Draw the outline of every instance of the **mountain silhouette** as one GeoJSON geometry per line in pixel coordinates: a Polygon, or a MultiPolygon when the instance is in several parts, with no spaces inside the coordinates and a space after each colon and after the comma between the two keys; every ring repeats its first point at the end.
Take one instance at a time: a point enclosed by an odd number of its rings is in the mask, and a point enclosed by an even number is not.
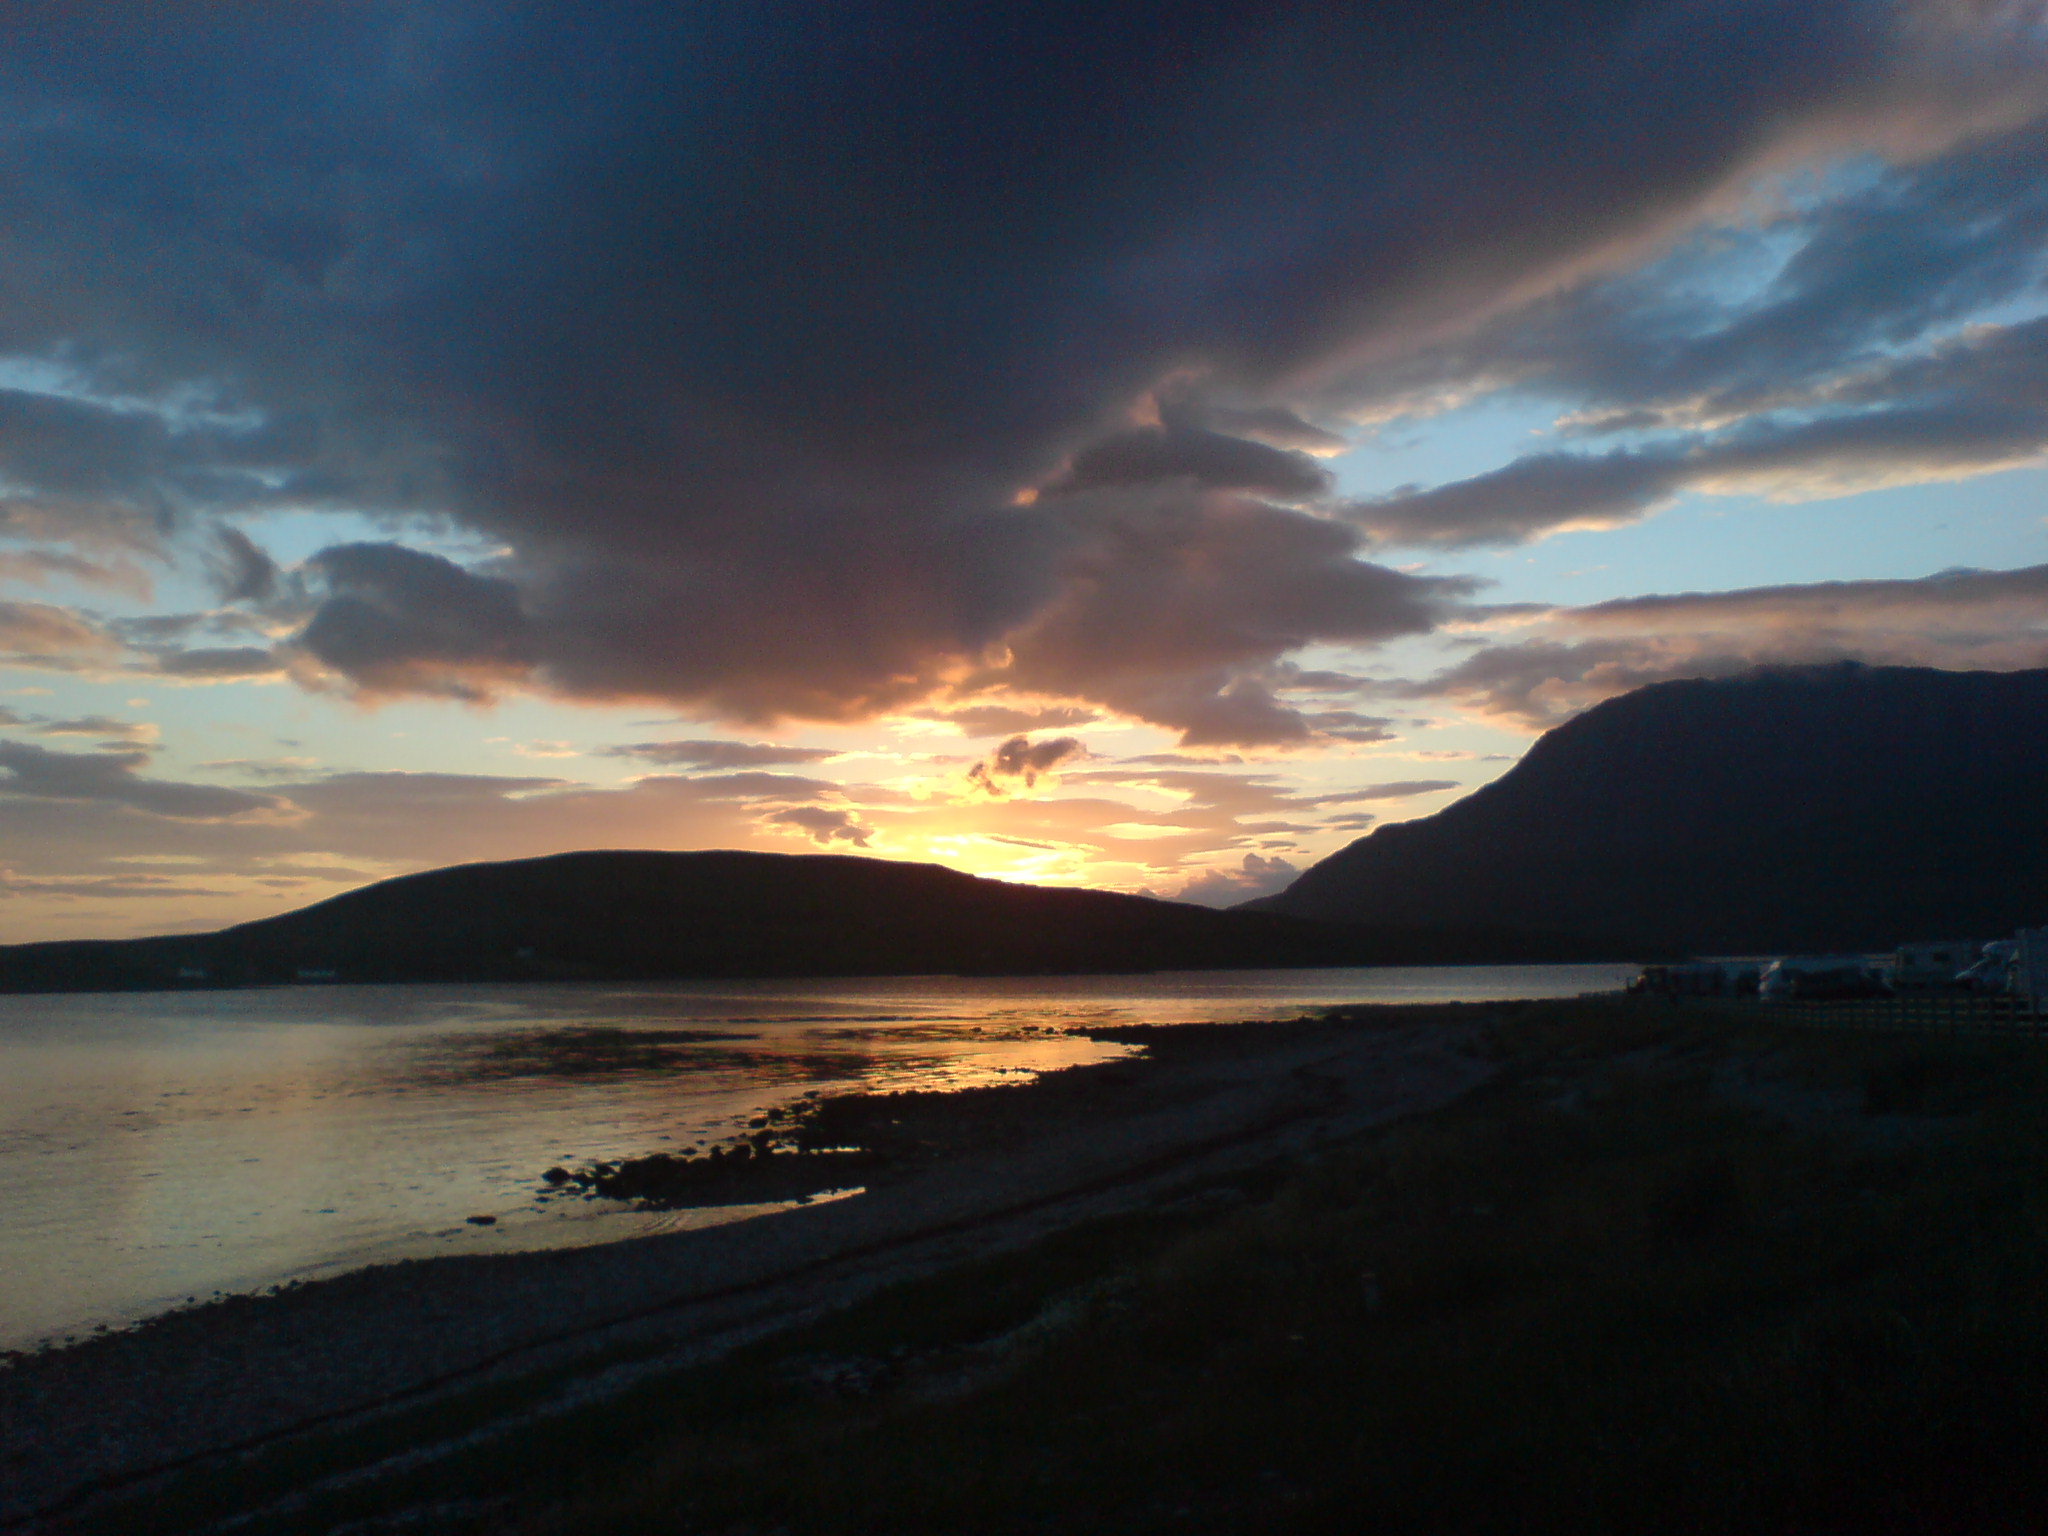
{"type": "Polygon", "coordinates": [[[1519,933],[1575,932],[1597,949],[1640,955],[1884,949],[1914,938],[1993,937],[2048,920],[2048,671],[1965,673],[1844,663],[1657,684],[1604,703],[1543,736],[1511,772],[1437,814],[1379,828],[1308,869],[1285,891],[1238,908],[1342,922],[1481,927],[1519,933]]]}
{"type": "Polygon", "coordinates": [[[1397,924],[1370,931],[1271,914],[1228,912],[1132,895],[1009,884],[931,866],[847,856],[731,852],[594,851],[453,867],[383,881],[297,911],[202,935],[0,946],[0,991],[116,990],[277,984],[303,980],[385,982],[1104,972],[1570,958],[1578,951],[1482,933],[1419,933],[1397,924]]]}

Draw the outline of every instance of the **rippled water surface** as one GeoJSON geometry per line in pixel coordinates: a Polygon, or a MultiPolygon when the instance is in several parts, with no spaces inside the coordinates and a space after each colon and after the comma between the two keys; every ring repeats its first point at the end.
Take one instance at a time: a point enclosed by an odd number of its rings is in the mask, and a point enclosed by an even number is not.
{"type": "Polygon", "coordinates": [[[1620,985],[1626,967],[1525,966],[1163,974],[1125,977],[927,978],[565,986],[313,987],[205,993],[0,998],[0,1347],[120,1324],[186,1301],[408,1256],[584,1244],[747,1217],[767,1206],[640,1214],[601,1202],[542,1205],[533,1198],[543,1169],[724,1138],[759,1109],[812,1089],[970,1086],[1118,1055],[1126,1048],[1062,1035],[1074,1023],[1159,1023],[1284,1018],[1321,1004],[1573,995],[1620,985]]]}

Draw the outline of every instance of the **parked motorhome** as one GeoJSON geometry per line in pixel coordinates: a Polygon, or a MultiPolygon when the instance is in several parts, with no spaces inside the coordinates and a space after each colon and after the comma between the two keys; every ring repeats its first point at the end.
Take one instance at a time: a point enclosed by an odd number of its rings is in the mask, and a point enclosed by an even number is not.
{"type": "Polygon", "coordinates": [[[1861,955],[1838,954],[1834,955],[1789,956],[1772,961],[1763,970],[1759,984],[1759,995],[1763,1001],[1826,1000],[1887,996],[1892,989],[1881,973],[1884,965],[1861,955]]]}
{"type": "Polygon", "coordinates": [[[1890,979],[1894,989],[1904,992],[1952,991],[1959,989],[1959,976],[1982,955],[1982,942],[1973,940],[1907,942],[1900,946],[1892,964],[1890,979]]]}

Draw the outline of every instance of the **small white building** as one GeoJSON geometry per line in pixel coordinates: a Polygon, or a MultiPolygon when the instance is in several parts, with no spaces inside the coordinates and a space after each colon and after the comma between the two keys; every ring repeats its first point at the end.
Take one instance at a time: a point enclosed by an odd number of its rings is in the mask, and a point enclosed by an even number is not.
{"type": "Polygon", "coordinates": [[[1887,995],[1891,989],[1883,974],[1884,960],[1857,954],[1790,955],[1773,960],[1763,968],[1759,983],[1759,997],[1766,1002],[1857,999],[1887,995]]]}

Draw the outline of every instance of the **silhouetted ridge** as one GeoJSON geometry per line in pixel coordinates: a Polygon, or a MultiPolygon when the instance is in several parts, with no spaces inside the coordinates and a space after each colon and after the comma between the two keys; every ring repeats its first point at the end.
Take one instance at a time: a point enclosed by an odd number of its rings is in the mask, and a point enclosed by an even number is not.
{"type": "Polygon", "coordinates": [[[1601,947],[1651,953],[1883,948],[1914,937],[1994,936],[2048,920],[2048,671],[1965,673],[1843,664],[1657,684],[1605,703],[1543,736],[1507,775],[1433,816],[1380,828],[1305,871],[1284,893],[1240,907],[1332,921],[1575,931],[1601,947]]]}
{"type": "Polygon", "coordinates": [[[206,935],[0,947],[0,990],[86,990],[263,984],[318,979],[385,982],[1129,971],[1551,957],[1483,934],[1370,933],[1277,915],[1233,913],[1130,895],[1007,884],[932,866],[841,856],[722,852],[582,852],[535,859],[461,866],[395,878],[296,911],[206,935]]]}

